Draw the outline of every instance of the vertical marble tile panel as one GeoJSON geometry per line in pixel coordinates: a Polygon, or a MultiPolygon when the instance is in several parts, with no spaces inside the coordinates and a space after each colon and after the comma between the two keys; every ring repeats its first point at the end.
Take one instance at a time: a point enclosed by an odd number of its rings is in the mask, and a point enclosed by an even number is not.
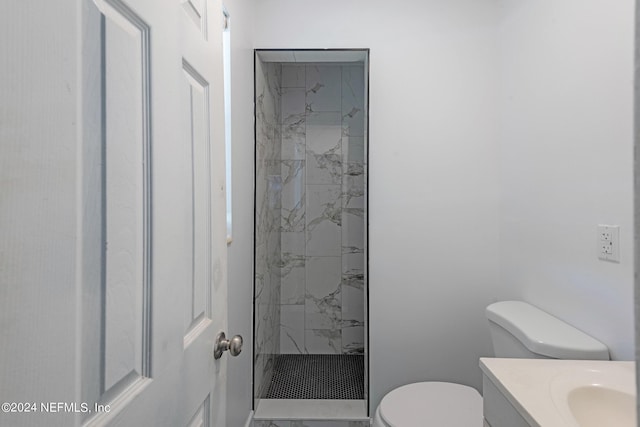
{"type": "Polygon", "coordinates": [[[281,125],[282,142],[281,153],[282,160],[305,160],[306,152],[306,119],[304,115],[296,117],[292,117],[288,123],[281,125]]]}
{"type": "Polygon", "coordinates": [[[305,330],[305,349],[307,354],[341,354],[341,329],[322,329],[318,330],[305,330]]]}
{"type": "Polygon", "coordinates": [[[305,162],[300,160],[285,160],[281,162],[281,174],[283,182],[280,226],[280,230],[286,232],[300,232],[305,230],[305,210],[306,196],[305,173],[305,162]]]}
{"type": "Polygon", "coordinates": [[[287,64],[282,66],[282,88],[290,88],[294,87],[299,88],[305,88],[305,70],[306,66],[302,64],[287,64]]]}
{"type": "MultiPolygon", "coordinates": [[[[362,288],[349,286],[342,286],[342,326],[347,327],[364,326],[364,291],[362,288]]],[[[360,342],[364,339],[361,337],[360,342]]]]}
{"type": "Polygon", "coordinates": [[[281,115],[283,124],[298,120],[300,117],[305,115],[305,92],[303,88],[282,88],[281,107],[281,115]]]}
{"type": "Polygon", "coordinates": [[[360,289],[364,289],[364,271],[365,267],[364,254],[363,252],[358,252],[354,253],[344,253],[342,256],[342,285],[360,289]]]}
{"type": "Polygon", "coordinates": [[[306,289],[305,312],[305,329],[339,329],[341,325],[341,257],[307,257],[306,264],[306,289]]]}
{"type": "Polygon", "coordinates": [[[339,151],[339,147],[334,147],[336,148],[324,153],[316,153],[310,150],[307,150],[306,165],[307,163],[307,180],[308,184],[331,184],[340,185],[342,181],[343,166],[342,165],[342,156],[336,151],[339,151]]]}
{"type": "Polygon", "coordinates": [[[308,168],[307,173],[307,180],[308,184],[340,184],[342,171],[342,155],[341,136],[338,128],[339,119],[337,113],[324,112],[326,113],[310,113],[307,117],[306,139],[307,161],[308,168]]]}
{"type": "MultiPolygon", "coordinates": [[[[355,275],[346,279],[343,275],[342,292],[342,314],[342,327],[364,326],[364,292],[362,276],[356,279],[355,275]],[[352,282],[346,282],[349,278],[352,282]]],[[[363,338],[359,340],[362,342],[363,338]]]]}
{"type": "Polygon", "coordinates": [[[305,242],[306,240],[304,232],[283,232],[281,235],[281,248],[282,252],[281,267],[281,304],[304,304],[305,300],[306,285],[305,268],[306,261],[305,254],[305,242]]]}
{"type": "Polygon", "coordinates": [[[342,298],[342,352],[351,354],[364,352],[364,227],[365,185],[364,114],[364,71],[362,66],[344,66],[342,74],[342,122],[343,174],[342,189],[343,193],[342,240],[343,247],[342,298]]]}
{"type": "Polygon", "coordinates": [[[305,338],[304,322],[305,318],[304,305],[282,305],[280,314],[281,318],[280,345],[280,354],[304,354],[305,346],[304,342],[305,338]]]}
{"type": "Polygon", "coordinates": [[[364,136],[364,70],[362,66],[345,66],[342,70],[342,99],[341,106],[343,135],[356,136],[364,136]]]}
{"type": "Polygon", "coordinates": [[[254,306],[255,312],[254,338],[255,344],[254,364],[255,370],[254,396],[260,397],[265,390],[272,374],[274,355],[278,353],[280,342],[280,274],[281,244],[279,235],[281,218],[282,185],[280,157],[281,153],[281,135],[280,64],[264,64],[258,61],[256,65],[256,191],[255,275],[256,287],[254,306]]]}
{"type": "Polygon", "coordinates": [[[280,125],[281,121],[281,117],[278,117],[278,122],[274,124],[274,137],[273,144],[274,146],[273,159],[277,162],[281,160],[282,144],[281,145],[282,137],[282,126],[280,125]]]}
{"type": "MultiPolygon", "coordinates": [[[[273,341],[275,336],[279,336],[279,330],[276,335],[273,325],[273,308],[267,304],[259,304],[255,306],[256,312],[256,342],[254,362],[255,364],[255,370],[254,397],[260,397],[264,396],[273,372],[274,356],[275,345],[273,341]]],[[[279,320],[277,325],[279,329],[279,320]]]]}
{"type": "Polygon", "coordinates": [[[268,319],[265,324],[270,326],[266,328],[264,351],[268,354],[277,354],[279,343],[279,314],[281,273],[280,269],[281,257],[281,243],[279,231],[280,227],[281,194],[282,190],[282,180],[278,170],[278,175],[272,175],[268,176],[269,186],[268,190],[270,202],[267,212],[267,242],[266,265],[267,269],[265,273],[270,278],[266,284],[269,292],[263,293],[260,303],[264,308],[267,313],[268,319]]]}
{"type": "Polygon", "coordinates": [[[273,219],[279,217],[276,214],[281,207],[282,184],[282,178],[279,173],[267,176],[267,191],[268,209],[265,213],[267,216],[267,221],[269,225],[269,230],[273,232],[273,219]]]}
{"type": "MultiPolygon", "coordinates": [[[[277,107],[279,107],[278,99],[280,95],[282,76],[282,65],[278,63],[268,63],[265,68],[266,72],[265,80],[267,84],[267,88],[276,102],[273,104],[277,107]]],[[[279,111],[276,111],[276,117],[278,116],[279,111]]]]}
{"type": "Polygon", "coordinates": [[[342,236],[341,230],[342,214],[341,216],[342,206],[341,187],[338,185],[307,185],[306,235],[307,239],[306,248],[306,256],[339,256],[341,252],[340,248],[342,236]]]}
{"type": "Polygon", "coordinates": [[[306,145],[307,151],[311,151],[320,154],[330,152],[334,154],[341,154],[341,120],[339,112],[313,112],[306,115],[306,145]]]}
{"type": "Polygon", "coordinates": [[[264,378],[263,362],[264,354],[258,352],[259,348],[256,346],[254,354],[254,385],[253,396],[258,398],[263,395],[263,386],[265,383],[264,378]]]}
{"type": "MultiPolygon", "coordinates": [[[[271,285],[271,277],[269,268],[266,265],[266,255],[258,266],[264,266],[262,271],[256,273],[256,295],[255,299],[256,309],[264,311],[260,308],[266,305],[271,298],[273,291],[271,285]]],[[[262,321],[263,315],[259,315],[261,311],[257,311],[256,321],[260,322],[260,326],[264,332],[265,329],[265,325],[262,321]]]]}
{"type": "Polygon", "coordinates": [[[325,111],[341,111],[341,100],[342,72],[340,66],[332,65],[306,65],[306,82],[307,104],[307,110],[312,112],[325,111]]]}
{"type": "Polygon", "coordinates": [[[272,341],[273,336],[274,338],[275,330],[272,325],[277,321],[277,326],[279,330],[279,319],[274,319],[273,317],[275,313],[273,306],[269,303],[261,303],[256,306],[256,317],[260,327],[258,329],[263,339],[260,344],[260,347],[265,355],[273,354],[274,345],[272,341]]]}
{"type": "MultiPolygon", "coordinates": [[[[259,125],[266,127],[272,126],[280,123],[280,88],[279,84],[280,74],[280,66],[276,64],[271,63],[267,64],[262,64],[262,71],[256,84],[256,104],[258,117],[260,122],[259,125]]],[[[268,148],[277,148],[270,144],[268,148]]]]}
{"type": "MultiPolygon", "coordinates": [[[[256,390],[264,390],[272,373],[274,354],[283,353],[335,354],[361,352],[364,346],[364,202],[365,181],[364,112],[364,76],[362,67],[332,65],[262,64],[261,76],[257,76],[256,121],[256,193],[256,289],[256,352],[254,359],[256,370],[256,390]]],[[[362,423],[341,421],[289,421],[256,421],[258,427],[361,427],[362,423]]]]}
{"type": "Polygon", "coordinates": [[[256,123],[256,156],[257,160],[256,165],[256,177],[264,177],[263,169],[265,165],[267,145],[271,138],[268,127],[264,123],[259,116],[260,116],[260,113],[257,113],[257,117],[258,123],[256,123]]]}
{"type": "Polygon", "coordinates": [[[342,336],[342,354],[364,354],[364,326],[358,326],[356,327],[351,327],[343,328],[341,332],[342,336]]]}
{"type": "Polygon", "coordinates": [[[358,163],[362,164],[365,163],[364,137],[360,136],[342,136],[343,158],[343,163],[358,163]]]}
{"type": "Polygon", "coordinates": [[[365,184],[364,165],[360,163],[348,163],[343,165],[343,170],[344,172],[342,181],[343,203],[343,208],[352,209],[364,209],[365,205],[365,184]]]}
{"type": "Polygon", "coordinates": [[[281,160],[305,160],[306,144],[305,138],[306,128],[305,98],[304,88],[283,88],[282,105],[281,145],[281,160]]]}
{"type": "Polygon", "coordinates": [[[342,223],[343,227],[342,238],[342,253],[364,252],[364,214],[363,209],[351,208],[345,208],[342,213],[342,223]]]}
{"type": "Polygon", "coordinates": [[[279,344],[280,346],[280,330],[281,332],[280,323],[281,310],[280,301],[280,283],[276,280],[280,272],[273,272],[275,289],[272,299],[269,301],[270,319],[270,334],[268,334],[268,343],[265,347],[269,354],[276,355],[280,353],[279,344]]]}

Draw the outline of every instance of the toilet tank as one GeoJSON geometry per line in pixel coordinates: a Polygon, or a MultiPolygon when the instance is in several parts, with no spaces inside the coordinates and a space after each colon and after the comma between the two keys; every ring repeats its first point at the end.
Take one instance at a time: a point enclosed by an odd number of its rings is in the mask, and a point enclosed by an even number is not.
{"type": "Polygon", "coordinates": [[[495,356],[509,358],[537,358],[609,360],[609,352],[607,347],[602,343],[574,327],[547,313],[527,303],[519,301],[504,301],[489,305],[486,310],[495,356]]]}

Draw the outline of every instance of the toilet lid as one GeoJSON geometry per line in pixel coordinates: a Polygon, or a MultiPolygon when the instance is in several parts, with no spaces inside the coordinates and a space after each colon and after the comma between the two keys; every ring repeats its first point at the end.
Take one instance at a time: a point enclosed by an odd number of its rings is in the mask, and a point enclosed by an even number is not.
{"type": "Polygon", "coordinates": [[[380,415],[387,424],[394,427],[416,427],[425,425],[425,421],[434,426],[463,427],[471,427],[475,426],[482,427],[483,423],[482,397],[475,389],[458,384],[441,382],[420,382],[406,385],[393,390],[384,397],[379,405],[380,415]]]}

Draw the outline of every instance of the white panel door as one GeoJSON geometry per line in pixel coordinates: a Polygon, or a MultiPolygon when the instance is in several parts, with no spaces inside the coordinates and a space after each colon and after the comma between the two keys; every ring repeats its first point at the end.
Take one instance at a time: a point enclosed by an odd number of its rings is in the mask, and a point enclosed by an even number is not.
{"type": "MultiPolygon", "coordinates": [[[[12,259],[14,265],[0,264],[1,293],[0,338],[0,401],[17,403],[14,411],[0,412],[0,426],[225,426],[226,353],[219,361],[213,358],[214,337],[226,327],[226,234],[222,42],[222,6],[219,0],[63,0],[55,7],[24,14],[25,22],[15,22],[22,11],[20,5],[2,5],[0,21],[12,31],[4,38],[19,37],[28,17],[39,16],[44,27],[48,26],[46,11],[62,30],[48,41],[33,42],[37,52],[61,64],[61,69],[52,66],[44,80],[69,91],[30,93],[37,85],[24,83],[25,69],[9,75],[17,81],[4,84],[0,122],[11,124],[0,129],[3,184],[17,187],[0,206],[0,229],[7,237],[0,247],[4,260],[12,259]],[[49,168],[58,170],[44,200],[60,199],[51,212],[34,213],[43,183],[51,182],[51,170],[37,166],[31,158],[36,152],[49,153],[49,168]],[[77,120],[45,120],[34,112],[31,117],[19,116],[30,109],[33,97],[77,120]],[[38,250],[49,251],[50,271],[34,275],[30,265],[40,265],[38,250]],[[37,405],[25,415],[25,403],[37,405]],[[50,154],[65,151],[59,159],[50,154]]],[[[18,68],[28,66],[19,49],[9,51],[9,43],[2,43],[18,68]]]]}

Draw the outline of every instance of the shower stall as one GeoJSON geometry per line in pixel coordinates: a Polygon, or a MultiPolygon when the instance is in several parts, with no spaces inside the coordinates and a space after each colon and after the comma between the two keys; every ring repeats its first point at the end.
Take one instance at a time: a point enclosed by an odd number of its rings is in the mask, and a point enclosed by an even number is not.
{"type": "Polygon", "coordinates": [[[277,420],[324,419],[329,412],[336,425],[358,426],[367,419],[367,339],[368,335],[367,308],[367,145],[368,50],[255,50],[255,192],[254,303],[254,404],[256,425],[278,425],[277,420]]]}

